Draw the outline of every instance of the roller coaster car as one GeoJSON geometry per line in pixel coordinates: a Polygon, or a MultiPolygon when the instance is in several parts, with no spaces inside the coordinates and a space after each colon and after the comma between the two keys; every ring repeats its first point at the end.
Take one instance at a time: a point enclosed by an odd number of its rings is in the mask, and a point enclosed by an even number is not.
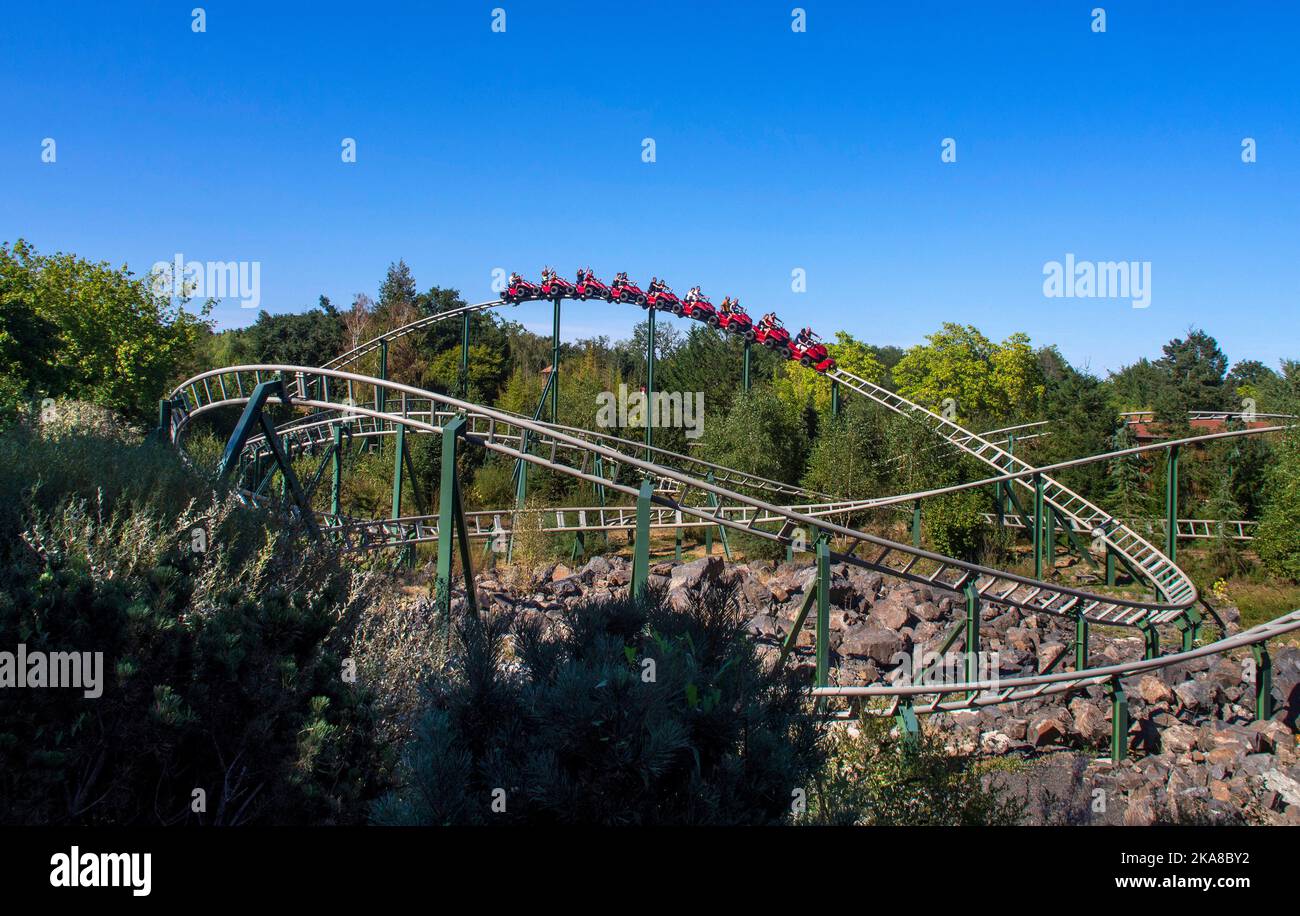
{"type": "Polygon", "coordinates": [[[783,326],[778,318],[769,324],[761,323],[755,328],[755,340],[769,349],[788,349],[790,342],[789,332],[783,326]]]}
{"type": "Polygon", "coordinates": [[[715,308],[706,298],[682,301],[679,314],[683,316],[704,322],[714,327],[719,327],[720,320],[715,308]]]}
{"type": "Polygon", "coordinates": [[[610,287],[592,276],[588,276],[575,287],[576,297],[583,300],[596,299],[602,299],[613,302],[614,294],[610,287]]]}
{"type": "Polygon", "coordinates": [[[544,298],[544,295],[540,287],[527,281],[521,280],[516,283],[512,283],[501,296],[502,300],[509,303],[516,304],[525,301],[544,298]]]}
{"type": "Polygon", "coordinates": [[[577,298],[575,286],[568,281],[557,276],[542,285],[540,290],[546,299],[570,298],[577,298]]]}
{"type": "Polygon", "coordinates": [[[787,347],[787,354],[790,359],[799,361],[804,367],[813,368],[821,374],[836,367],[835,359],[829,357],[826,346],[814,336],[801,344],[792,340],[787,347]]]}
{"type": "Polygon", "coordinates": [[[647,295],[635,285],[625,281],[621,282],[616,281],[610,288],[611,301],[626,303],[635,303],[645,308],[647,302],[647,295]]]}
{"type": "Polygon", "coordinates": [[[733,310],[719,314],[718,325],[726,331],[740,335],[748,341],[754,341],[756,334],[751,317],[743,311],[733,310]]]}
{"type": "Polygon", "coordinates": [[[670,311],[679,316],[683,314],[683,305],[680,299],[672,292],[665,290],[661,290],[648,296],[646,301],[647,307],[670,311]]]}

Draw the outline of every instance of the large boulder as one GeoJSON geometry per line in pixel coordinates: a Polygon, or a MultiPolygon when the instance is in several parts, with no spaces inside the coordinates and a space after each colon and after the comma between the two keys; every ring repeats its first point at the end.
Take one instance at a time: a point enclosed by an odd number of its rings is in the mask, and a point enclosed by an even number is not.
{"type": "Polygon", "coordinates": [[[670,591],[680,588],[687,589],[695,589],[704,581],[716,581],[722,572],[723,566],[723,559],[718,556],[707,556],[695,561],[672,567],[670,582],[670,591]]]}
{"type": "Polygon", "coordinates": [[[869,623],[849,628],[845,633],[840,648],[841,654],[853,657],[872,659],[883,665],[893,664],[896,655],[903,651],[904,645],[902,637],[894,631],[869,623]]]}
{"type": "Polygon", "coordinates": [[[883,628],[898,631],[909,625],[914,619],[909,609],[903,602],[891,597],[890,599],[881,600],[871,607],[869,614],[869,621],[883,628]]]}

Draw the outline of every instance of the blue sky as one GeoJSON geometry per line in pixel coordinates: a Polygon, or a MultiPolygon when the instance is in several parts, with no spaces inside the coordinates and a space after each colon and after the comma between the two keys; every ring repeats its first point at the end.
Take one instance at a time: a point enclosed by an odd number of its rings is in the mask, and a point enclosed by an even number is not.
{"type": "MultiPolygon", "coordinates": [[[[1020,329],[1096,372],[1119,368],[1194,325],[1214,333],[1231,359],[1300,357],[1296,339],[1300,200],[1300,5],[1290,2],[822,2],[567,3],[514,0],[444,3],[207,3],[207,32],[191,32],[191,2],[19,4],[6,8],[0,58],[0,236],[145,270],[179,252],[191,259],[260,261],[263,308],[300,311],[324,293],[345,306],[358,291],[374,295],[389,261],[404,257],[421,285],[457,286],[471,302],[489,299],[493,267],[535,275],[543,264],[665,276],[681,291],[695,284],[828,333],[841,327],[872,343],[912,345],[946,321],[973,323],[997,339],[1020,329]],[[1123,299],[1045,299],[1042,267],[1070,253],[1081,259],[1151,262],[1151,307],[1137,310],[1123,299]],[[1107,32],[1092,33],[1090,9],[1105,5],[1107,32]],[[807,10],[807,32],[791,32],[794,3],[807,10]],[[1242,138],[1257,140],[1258,162],[1241,162],[1242,138]],[[341,162],[342,138],[356,138],[357,163],[341,162]],[[956,139],[957,162],[940,162],[941,141],[956,139]],[[492,8],[506,9],[506,33],[491,32],[492,8]],[[43,138],[57,140],[57,162],[41,162],[43,138]],[[791,291],[791,269],[806,270],[807,292],[791,291]],[[644,137],[655,138],[656,162],[641,161],[644,137]]],[[[640,311],[574,303],[565,307],[565,336],[627,335],[640,311]]],[[[222,327],[250,323],[256,313],[225,301],[216,313],[222,327]]],[[[545,306],[511,315],[549,333],[545,306]]]]}

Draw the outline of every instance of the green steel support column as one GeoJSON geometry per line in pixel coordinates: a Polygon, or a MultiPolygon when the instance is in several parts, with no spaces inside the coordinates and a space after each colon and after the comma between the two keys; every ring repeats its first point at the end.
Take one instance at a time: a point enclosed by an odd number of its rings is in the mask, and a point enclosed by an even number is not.
{"type": "MultiPolygon", "coordinates": [[[[1007,452],[1010,457],[1008,461],[1007,471],[1013,470],[1014,464],[1015,434],[1009,434],[1007,441],[1007,452]]],[[[1000,491],[1003,495],[1005,499],[1009,500],[1015,485],[1012,481],[1001,485],[1002,489],[1000,491]]],[[[1011,506],[1005,506],[1003,512],[1010,511],[1011,506]]]]}
{"type": "Polygon", "coordinates": [[[832,380],[831,395],[831,412],[833,417],[838,417],[840,413],[840,399],[839,382],[836,380],[832,380]]]}
{"type": "Polygon", "coordinates": [[[742,390],[749,393],[751,385],[751,343],[747,341],[744,345],[743,352],[742,390]]]}
{"type": "Polygon", "coordinates": [[[1129,713],[1127,700],[1121,679],[1117,676],[1112,678],[1107,685],[1112,698],[1112,725],[1111,758],[1114,763],[1119,763],[1127,757],[1128,747],[1129,713]]]}
{"type": "Polygon", "coordinates": [[[1084,671],[1089,665],[1089,621],[1081,610],[1075,613],[1075,671],[1084,671]]]}
{"type": "Polygon", "coordinates": [[[1266,643],[1255,643],[1251,647],[1255,662],[1255,713],[1256,719],[1262,721],[1271,718],[1273,712],[1272,707],[1272,685],[1273,681],[1271,657],[1268,651],[1266,643]]]}
{"type": "MultiPolygon", "coordinates": [[[[380,340],[380,361],[378,379],[388,380],[388,340],[380,340]]],[[[381,386],[376,386],[375,397],[376,410],[383,412],[386,408],[386,390],[381,386]]]]}
{"type": "Polygon", "coordinates": [[[653,444],[653,429],[652,420],[656,412],[653,408],[655,349],[655,326],[656,312],[655,308],[648,308],[648,313],[646,397],[645,440],[646,448],[645,461],[651,461],[650,449],[653,444]]]}
{"type": "MultiPolygon", "coordinates": [[[[605,485],[602,483],[595,485],[594,489],[598,504],[603,509],[606,505],[606,494],[605,485]]],[[[593,465],[596,476],[604,481],[604,465],[601,457],[598,454],[594,459],[593,465]]],[[[606,548],[608,548],[609,540],[609,534],[607,532],[600,534],[600,543],[606,548]]]]}
{"type": "Polygon", "coordinates": [[[1178,468],[1179,446],[1171,446],[1168,451],[1167,465],[1166,514],[1167,535],[1166,546],[1166,555],[1171,561],[1176,562],[1177,529],[1178,494],[1178,468]]]}
{"type": "Polygon", "coordinates": [[[792,563],[794,558],[793,542],[792,541],[786,544],[786,563],[792,563]]]}
{"type": "Polygon", "coordinates": [[[552,348],[552,374],[554,381],[551,391],[551,418],[553,423],[558,423],[558,378],[560,355],[560,326],[561,298],[557,297],[554,301],[552,348]]]}
{"type": "Polygon", "coordinates": [[[339,516],[340,510],[342,458],[342,428],[336,424],[332,429],[332,439],[333,449],[331,457],[332,484],[331,489],[331,514],[339,516]]]}
{"type": "Polygon", "coordinates": [[[457,459],[459,442],[464,430],[465,418],[459,415],[443,427],[442,440],[438,540],[435,586],[435,598],[444,616],[444,627],[449,640],[450,635],[451,578],[454,540],[458,540],[468,608],[477,616],[477,603],[470,552],[457,473],[457,459]]]}
{"type": "Polygon", "coordinates": [[[1159,657],[1160,653],[1159,642],[1159,633],[1157,627],[1153,624],[1147,623],[1141,627],[1144,638],[1144,659],[1153,659],[1159,657]]]}
{"type": "MultiPolygon", "coordinates": [[[[280,480],[280,495],[282,501],[288,496],[288,489],[287,476],[282,472],[280,480]]],[[[287,457],[287,460],[291,461],[288,435],[280,437],[281,449],[287,457]]]]}
{"type": "Polygon", "coordinates": [[[680,563],[682,562],[682,529],[678,526],[675,530],[675,549],[674,554],[675,562],[680,563]]]}
{"type": "Polygon", "coordinates": [[[980,650],[980,635],[979,630],[980,600],[979,593],[974,581],[967,583],[964,589],[966,604],[965,635],[965,675],[967,682],[978,680],[978,657],[980,650]]]}
{"type": "MultiPolygon", "coordinates": [[[[817,574],[815,579],[817,594],[816,649],[816,686],[823,687],[828,686],[830,644],[830,604],[829,600],[830,580],[830,568],[829,543],[825,536],[820,536],[816,543],[817,574]]],[[[820,704],[823,708],[825,704],[824,698],[820,704]]]]}
{"type": "Polygon", "coordinates": [[[160,441],[167,442],[170,437],[171,402],[166,399],[159,399],[159,417],[158,434],[160,441]]]}
{"type": "Polygon", "coordinates": [[[1057,536],[1056,526],[1058,519],[1054,508],[1050,503],[1045,505],[1046,535],[1045,539],[1046,549],[1044,562],[1049,573],[1053,569],[1057,536]]]}
{"type": "MultiPolygon", "coordinates": [[[[523,511],[526,503],[527,487],[527,472],[528,462],[521,459],[517,461],[516,496],[516,520],[519,513],[523,511]]],[[[513,548],[513,540],[517,522],[511,524],[511,528],[507,543],[506,558],[507,563],[512,562],[513,548]]],[[[528,436],[525,431],[521,437],[521,452],[527,453],[528,441],[528,436]]]]}
{"type": "Polygon", "coordinates": [[[1113,548],[1108,542],[1105,549],[1106,579],[1106,585],[1111,586],[1116,585],[1116,556],[1113,548]]]}
{"type": "Polygon", "coordinates": [[[1196,607],[1189,607],[1184,611],[1184,615],[1175,623],[1182,635],[1182,645],[1183,651],[1191,651],[1194,647],[1195,640],[1199,630],[1199,625],[1202,620],[1202,615],[1196,607]]]}
{"type": "Polygon", "coordinates": [[[466,312],[463,317],[460,374],[459,397],[463,399],[468,399],[468,376],[470,329],[470,313],[466,312]]]}
{"type": "Polygon", "coordinates": [[[580,555],[585,555],[585,535],[583,530],[579,529],[575,533],[572,551],[571,552],[571,561],[576,563],[576,561],[580,555]]]}
{"type": "Polygon", "coordinates": [[[895,718],[901,736],[906,747],[915,748],[919,742],[919,723],[910,698],[900,698],[895,718]]]}
{"type": "Polygon", "coordinates": [[[912,540],[914,547],[920,548],[922,544],[922,506],[920,498],[914,501],[911,528],[912,540]]]}
{"type": "Polygon", "coordinates": [[[631,585],[632,596],[639,596],[644,592],[648,578],[649,564],[650,529],[650,511],[654,483],[647,477],[641,481],[638,497],[636,529],[633,553],[633,561],[631,585]]]}
{"type": "MultiPolygon", "coordinates": [[[[729,562],[732,558],[727,532],[725,526],[717,525],[717,532],[722,545],[725,557],[729,562]]],[[[712,539],[714,526],[706,526],[706,542],[708,555],[712,553],[712,539]]],[[[710,505],[716,509],[719,504],[717,497],[711,492],[707,492],[706,495],[710,505]]],[[[711,470],[706,472],[705,479],[710,483],[716,482],[711,470]]]]}
{"type": "Polygon", "coordinates": [[[1041,579],[1043,574],[1043,543],[1044,489],[1041,474],[1033,474],[1034,492],[1033,535],[1032,539],[1034,552],[1034,579],[1041,579]]]}
{"type": "Polygon", "coordinates": [[[401,517],[401,501],[403,478],[403,461],[405,450],[405,424],[397,424],[395,432],[395,451],[392,490],[392,518],[401,517]]]}

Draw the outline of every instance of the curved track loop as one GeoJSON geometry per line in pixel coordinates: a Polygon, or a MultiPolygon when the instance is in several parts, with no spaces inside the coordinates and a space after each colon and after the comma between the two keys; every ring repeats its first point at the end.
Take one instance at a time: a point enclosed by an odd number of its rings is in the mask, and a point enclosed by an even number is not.
{"type": "Polygon", "coordinates": [[[634,497],[638,489],[594,474],[594,458],[598,456],[612,466],[626,467],[645,476],[663,476],[681,487],[676,497],[655,493],[654,503],[678,512],[789,545],[799,528],[843,539],[848,548],[832,554],[835,559],[907,579],[957,591],[972,583],[985,600],[1056,615],[1081,615],[1093,622],[1133,627],[1174,622],[1183,616],[1188,603],[1165,603],[1106,596],[958,560],[841,525],[762,500],[565,433],[544,424],[397,383],[340,371],[287,365],[248,365],[206,372],[182,384],[173,394],[180,409],[173,414],[172,438],[179,442],[192,418],[224,406],[244,405],[258,381],[282,376],[294,402],[303,407],[363,416],[428,432],[442,432],[437,419],[459,412],[469,420],[465,438],[487,449],[634,497]],[[382,387],[389,396],[384,402],[398,405],[405,398],[428,399],[434,406],[427,419],[418,419],[397,411],[379,411],[358,406],[346,395],[356,384],[382,387]],[[781,528],[774,533],[758,528],[756,519],[762,514],[781,521],[781,528]],[[687,500],[695,493],[710,495],[718,505],[691,505],[687,500]],[[856,555],[865,546],[875,552],[867,558],[856,555]],[[521,448],[525,435],[532,444],[521,448]]]}

